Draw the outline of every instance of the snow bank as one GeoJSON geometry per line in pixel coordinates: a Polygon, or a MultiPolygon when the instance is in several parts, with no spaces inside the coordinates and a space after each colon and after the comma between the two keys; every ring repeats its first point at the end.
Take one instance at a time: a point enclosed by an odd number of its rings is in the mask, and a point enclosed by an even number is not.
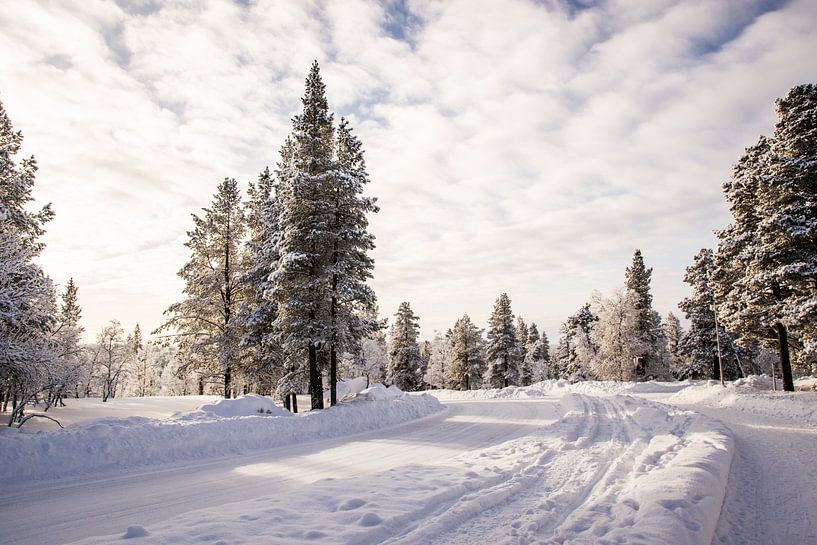
{"type": "Polygon", "coordinates": [[[208,420],[212,419],[259,415],[266,416],[295,416],[286,410],[277,406],[270,398],[254,394],[249,394],[236,399],[222,399],[202,405],[194,411],[176,416],[176,420],[208,420]]]}
{"type": "Polygon", "coordinates": [[[426,392],[442,400],[473,400],[496,399],[535,399],[544,397],[548,395],[561,395],[569,391],[570,383],[564,380],[548,380],[524,387],[514,386],[498,389],[460,390],[430,390],[426,392]]]}
{"type": "Polygon", "coordinates": [[[410,395],[391,388],[387,390],[381,386],[365,390],[352,401],[325,410],[293,415],[276,407],[260,396],[247,396],[234,400],[223,400],[203,405],[197,410],[161,420],[138,417],[103,419],[53,432],[35,432],[7,428],[0,435],[0,449],[5,459],[0,471],[0,482],[7,486],[61,477],[118,472],[141,466],[238,454],[248,451],[364,432],[427,416],[444,409],[437,399],[427,395],[410,395]],[[389,393],[383,396],[381,389],[389,393]]]}
{"type": "Polygon", "coordinates": [[[775,392],[771,391],[771,379],[766,376],[752,376],[727,383],[725,388],[717,381],[708,381],[695,383],[667,398],[668,403],[683,405],[706,405],[714,407],[729,407],[745,412],[774,418],[791,419],[817,426],[817,392],[811,391],[787,392],[779,391],[775,392]]]}
{"type": "Polygon", "coordinates": [[[442,400],[514,399],[534,399],[554,395],[562,395],[568,393],[579,393],[597,396],[607,396],[627,394],[645,394],[650,393],[671,394],[686,388],[690,385],[690,381],[674,382],[658,382],[654,381],[646,382],[591,381],[571,383],[563,379],[541,381],[526,387],[512,386],[500,389],[486,389],[462,391],[454,390],[433,390],[426,392],[442,400]]]}

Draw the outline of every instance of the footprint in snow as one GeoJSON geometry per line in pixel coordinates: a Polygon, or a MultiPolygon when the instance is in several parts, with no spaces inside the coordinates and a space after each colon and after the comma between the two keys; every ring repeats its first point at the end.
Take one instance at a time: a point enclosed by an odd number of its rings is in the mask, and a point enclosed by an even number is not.
{"type": "Polygon", "coordinates": [[[364,500],[357,498],[353,498],[348,500],[347,500],[338,506],[338,511],[348,511],[356,509],[366,504],[364,500]]]}
{"type": "Polygon", "coordinates": [[[638,502],[632,499],[627,499],[621,502],[621,503],[626,506],[633,510],[637,511],[641,508],[638,502]]]}
{"type": "Polygon", "coordinates": [[[382,518],[375,513],[370,512],[365,514],[361,518],[358,523],[360,526],[369,527],[373,527],[379,525],[383,522],[382,518]]]}
{"type": "Polygon", "coordinates": [[[122,537],[122,539],[128,539],[142,537],[149,535],[149,533],[144,527],[140,526],[129,526],[126,530],[125,534],[122,537]]]}

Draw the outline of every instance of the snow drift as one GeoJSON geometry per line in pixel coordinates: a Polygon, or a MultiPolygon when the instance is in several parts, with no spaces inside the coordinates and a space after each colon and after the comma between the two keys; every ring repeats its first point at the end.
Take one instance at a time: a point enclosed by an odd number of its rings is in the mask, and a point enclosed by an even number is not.
{"type": "Polygon", "coordinates": [[[752,413],[766,417],[794,418],[801,422],[810,424],[817,427],[817,392],[811,391],[785,392],[779,390],[775,392],[771,391],[771,377],[764,376],[753,376],[726,383],[726,387],[722,386],[719,381],[701,381],[679,391],[667,399],[669,403],[683,405],[706,405],[714,407],[730,407],[746,413],[752,413]]]}
{"type": "Polygon", "coordinates": [[[5,462],[0,469],[0,480],[5,486],[24,485],[31,481],[92,474],[96,475],[124,471],[135,467],[238,454],[249,451],[357,433],[394,425],[429,415],[444,409],[437,399],[427,395],[413,395],[377,385],[360,393],[353,400],[325,410],[293,415],[275,406],[269,399],[258,396],[246,396],[233,400],[221,400],[203,405],[199,409],[160,420],[140,417],[110,418],[51,432],[30,432],[24,429],[6,429],[0,436],[0,446],[5,462]]]}

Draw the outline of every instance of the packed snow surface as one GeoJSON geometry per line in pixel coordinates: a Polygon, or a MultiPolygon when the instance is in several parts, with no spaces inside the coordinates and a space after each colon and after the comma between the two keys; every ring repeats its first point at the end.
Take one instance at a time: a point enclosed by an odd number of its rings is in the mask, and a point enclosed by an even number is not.
{"type": "MultiPolygon", "coordinates": [[[[78,543],[189,544],[409,543],[414,544],[661,544],[772,545],[816,543],[817,477],[812,459],[817,442],[813,421],[817,392],[770,393],[762,377],[722,386],[715,382],[573,384],[555,380],[530,386],[471,392],[436,391],[429,395],[411,395],[377,386],[330,410],[296,416],[270,414],[252,398],[229,403],[208,401],[202,408],[160,420],[130,418],[83,424],[55,433],[22,433],[16,430],[0,434],[4,453],[18,441],[37,459],[28,466],[18,453],[13,462],[29,468],[29,476],[7,471],[0,482],[8,492],[0,520],[7,543],[74,542],[78,543]],[[102,427],[108,432],[76,438],[103,440],[115,425],[145,434],[154,445],[141,463],[131,464],[123,452],[144,449],[137,443],[108,442],[107,450],[119,461],[119,470],[100,468],[93,457],[68,468],[71,479],[39,466],[62,463],[64,445],[51,439],[102,427]],[[234,449],[207,445],[218,441],[243,445],[234,449]],[[163,427],[175,429],[173,434],[151,436],[163,427]],[[252,435],[278,446],[265,449],[252,435]]],[[[68,441],[68,453],[86,452],[68,441]]]]}

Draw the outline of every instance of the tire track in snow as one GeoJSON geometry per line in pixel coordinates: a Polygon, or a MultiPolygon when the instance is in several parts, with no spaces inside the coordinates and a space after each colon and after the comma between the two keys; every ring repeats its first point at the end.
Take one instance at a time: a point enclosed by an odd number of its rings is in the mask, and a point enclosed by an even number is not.
{"type": "MultiPolygon", "coordinates": [[[[446,545],[468,544],[474,535],[484,536],[483,541],[500,544],[519,544],[613,543],[620,542],[653,544],[662,542],[652,527],[654,521],[668,522],[674,544],[709,542],[715,521],[710,511],[708,524],[696,520],[706,519],[705,512],[713,503],[720,507],[726,476],[721,462],[721,482],[716,478],[708,496],[693,487],[668,499],[656,494],[654,505],[648,505],[649,521],[641,511],[644,500],[635,493],[639,483],[648,480],[651,473],[666,472],[678,464],[699,463],[693,458],[679,461],[678,457],[688,453],[690,442],[686,435],[693,420],[685,415],[670,416],[659,409],[631,398],[597,398],[580,395],[573,398],[578,410],[570,413],[549,431],[555,436],[541,444],[550,454],[546,464],[530,473],[538,477],[525,482],[525,487],[509,501],[498,502],[485,512],[434,539],[422,540],[409,539],[393,540],[388,543],[410,543],[431,542],[446,545]],[[656,434],[656,421],[661,435],[656,434]],[[576,412],[582,416],[575,422],[576,412]]],[[[705,466],[697,474],[706,481],[707,472],[717,473],[718,465],[705,466]]]]}

